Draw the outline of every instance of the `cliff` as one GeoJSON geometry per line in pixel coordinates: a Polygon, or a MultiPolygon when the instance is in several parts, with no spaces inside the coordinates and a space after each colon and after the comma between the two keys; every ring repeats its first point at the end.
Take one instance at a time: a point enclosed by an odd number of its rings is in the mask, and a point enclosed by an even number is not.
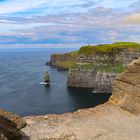
{"type": "Polygon", "coordinates": [[[139,114],[140,112],[140,57],[139,59],[130,63],[126,71],[117,77],[115,81],[113,83],[113,95],[110,99],[110,102],[121,107],[122,108],[130,112],[135,114],[139,114]]]}
{"type": "Polygon", "coordinates": [[[68,77],[67,86],[72,87],[79,87],[88,88],[92,88],[94,92],[99,93],[112,93],[112,82],[115,78],[117,74],[115,73],[98,72],[96,69],[84,70],[86,69],[70,69],[69,72],[68,77]]]}
{"type": "MultiPolygon", "coordinates": [[[[64,66],[59,63],[66,62],[64,61],[71,63],[69,62],[82,63],[94,63],[95,65],[102,64],[115,63],[119,61],[120,62],[124,64],[122,65],[128,65],[133,59],[137,59],[140,55],[140,44],[131,42],[117,42],[117,43],[101,45],[93,46],[85,46],[81,47],[78,51],[73,52],[64,54],[53,54],[51,57],[49,64],[52,66],[58,66],[58,68],[60,64],[62,68],[64,66]]],[[[70,65],[68,68],[71,67],[70,65]]]]}
{"type": "Polygon", "coordinates": [[[71,87],[75,87],[92,88],[94,92],[98,92],[100,93],[104,92],[108,93],[112,92],[112,82],[119,73],[123,72],[126,68],[126,67],[132,60],[137,59],[140,55],[140,44],[131,42],[117,42],[119,43],[108,44],[93,46],[84,46],[79,49],[79,51],[69,53],[65,54],[56,54],[51,56],[50,65],[55,66],[60,70],[69,70],[68,78],[67,82],[67,86],[71,87]]]}
{"type": "Polygon", "coordinates": [[[50,63],[46,63],[49,64],[51,66],[56,67],[60,70],[68,70],[69,68],[70,67],[74,65],[76,60],[77,55],[77,51],[73,52],[64,54],[53,54],[52,53],[51,58],[49,62],[50,63]]]}
{"type": "Polygon", "coordinates": [[[29,138],[32,140],[140,140],[140,134],[139,132],[140,128],[140,97],[139,99],[140,91],[140,80],[139,82],[140,74],[140,58],[129,65],[126,71],[119,76],[117,78],[113,83],[113,94],[108,102],[95,108],[85,109],[72,113],[68,113],[60,115],[53,115],[35,116],[25,117],[24,119],[28,125],[21,130],[24,134],[24,139],[29,138]]]}

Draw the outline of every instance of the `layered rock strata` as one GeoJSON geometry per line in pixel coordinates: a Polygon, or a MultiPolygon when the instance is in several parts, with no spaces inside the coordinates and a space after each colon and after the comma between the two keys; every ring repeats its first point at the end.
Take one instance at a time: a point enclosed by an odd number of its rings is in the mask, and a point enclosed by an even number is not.
{"type": "Polygon", "coordinates": [[[19,116],[9,112],[2,110],[0,110],[0,140],[14,140],[19,139],[20,135],[21,137],[20,129],[24,127],[25,127],[26,124],[24,120],[20,117],[19,116]]]}
{"type": "Polygon", "coordinates": [[[117,73],[121,73],[123,71],[115,72],[113,68],[114,67],[118,67],[115,69],[125,69],[126,66],[135,59],[137,59],[140,55],[140,44],[135,43],[123,42],[125,43],[120,42],[120,43],[109,44],[105,45],[89,46],[81,47],[80,50],[75,52],[63,54],[56,54],[51,56],[50,62],[51,66],[56,66],[58,70],[69,70],[68,80],[67,81],[67,85],[72,87],[93,88],[93,91],[102,93],[105,92],[112,92],[112,82],[117,75],[117,73]],[[84,65],[91,65],[92,67],[87,69],[82,67],[84,67],[84,65]],[[110,71],[106,71],[106,69],[111,69],[110,71]],[[100,71],[99,69],[103,69],[103,72],[102,70],[100,71]]]}
{"type": "Polygon", "coordinates": [[[70,53],[64,54],[55,54],[51,55],[51,60],[50,58],[49,64],[52,66],[59,67],[59,63],[65,61],[74,61],[80,63],[95,63],[96,66],[97,64],[97,66],[102,64],[103,62],[104,64],[104,60],[114,59],[112,60],[117,61],[118,61],[122,62],[125,66],[132,62],[132,60],[137,59],[140,55],[140,50],[136,49],[132,49],[123,48],[119,49],[118,49],[117,53],[114,56],[107,53],[101,54],[103,55],[97,54],[87,54],[89,55],[81,54],[76,54],[76,56],[71,56],[70,53]]]}
{"type": "Polygon", "coordinates": [[[93,90],[93,92],[100,93],[112,93],[112,82],[115,78],[118,75],[115,73],[109,73],[103,72],[99,72],[95,69],[88,70],[82,69],[70,69],[69,71],[67,83],[67,86],[71,87],[75,87],[92,88],[93,90]]]}

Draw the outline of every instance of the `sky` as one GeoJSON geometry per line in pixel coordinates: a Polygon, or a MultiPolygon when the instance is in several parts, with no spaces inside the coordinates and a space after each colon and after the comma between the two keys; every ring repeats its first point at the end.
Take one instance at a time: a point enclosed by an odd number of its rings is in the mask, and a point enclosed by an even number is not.
{"type": "Polygon", "coordinates": [[[99,44],[110,43],[120,41],[127,41],[140,42],[140,0],[0,0],[0,47],[8,47],[6,46],[15,47],[79,47],[83,45],[92,44],[99,44]]]}

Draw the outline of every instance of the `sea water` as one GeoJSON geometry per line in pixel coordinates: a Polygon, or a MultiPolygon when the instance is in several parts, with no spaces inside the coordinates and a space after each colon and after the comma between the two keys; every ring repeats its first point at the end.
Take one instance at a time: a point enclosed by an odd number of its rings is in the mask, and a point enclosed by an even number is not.
{"type": "Polygon", "coordinates": [[[49,61],[51,54],[56,53],[61,53],[70,52],[76,49],[67,49],[69,48],[61,49],[39,48],[35,48],[27,49],[0,49],[0,108],[16,113],[22,116],[32,115],[53,114],[59,114],[67,112],[72,112],[82,108],[87,108],[96,106],[105,102],[110,98],[110,94],[98,94],[92,93],[92,90],[88,89],[78,88],[67,88],[66,84],[68,71],[57,71],[57,69],[45,65],[47,61],[49,61]],[[44,74],[47,69],[50,75],[51,81],[50,86],[44,84],[43,82],[44,74]]]}

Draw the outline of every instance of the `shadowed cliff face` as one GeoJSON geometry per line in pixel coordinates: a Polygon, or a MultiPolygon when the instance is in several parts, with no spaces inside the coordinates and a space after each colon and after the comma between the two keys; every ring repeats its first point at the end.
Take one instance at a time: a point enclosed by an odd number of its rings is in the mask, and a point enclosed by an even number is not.
{"type": "Polygon", "coordinates": [[[139,140],[140,138],[140,132],[139,134],[140,126],[140,85],[140,58],[129,65],[126,71],[119,76],[114,82],[113,87],[113,94],[110,99],[106,104],[98,106],[94,108],[80,110],[76,112],[72,113],[68,113],[60,115],[52,115],[28,117],[24,118],[28,125],[21,131],[27,136],[32,140],[40,140],[44,139],[49,140],[139,140]]]}
{"type": "Polygon", "coordinates": [[[114,82],[113,85],[113,94],[110,99],[110,102],[116,105],[119,105],[120,107],[129,111],[132,113],[136,114],[140,113],[140,57],[139,59],[134,61],[130,64],[129,65],[126,71],[118,76],[114,82]]]}
{"type": "Polygon", "coordinates": [[[19,117],[20,116],[14,114],[0,109],[0,140],[14,140],[18,139],[17,140],[21,137],[20,130],[21,128],[25,127],[26,124],[23,119],[19,117]]]}

